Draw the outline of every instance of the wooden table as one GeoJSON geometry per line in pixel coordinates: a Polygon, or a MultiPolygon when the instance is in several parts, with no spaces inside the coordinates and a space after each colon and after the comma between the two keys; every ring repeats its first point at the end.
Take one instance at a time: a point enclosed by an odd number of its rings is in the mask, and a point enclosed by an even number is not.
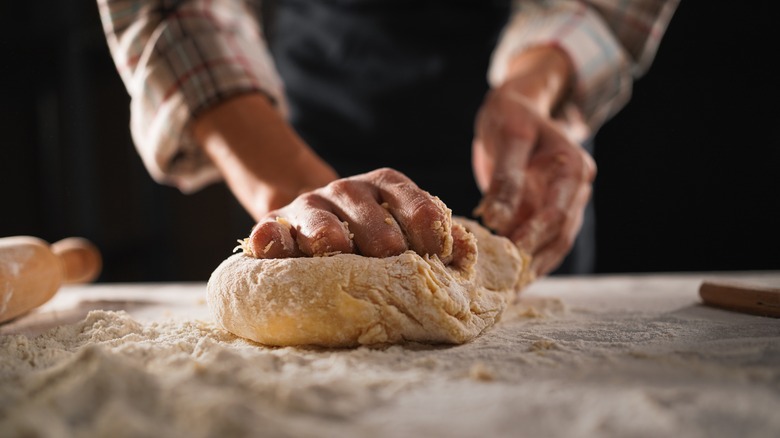
{"type": "MultiPolygon", "coordinates": [[[[659,274],[547,278],[531,285],[505,314],[501,322],[471,343],[461,346],[405,346],[374,350],[273,349],[237,340],[220,344],[220,353],[241,352],[244,370],[270,359],[275,364],[246,384],[220,383],[199,389],[215,396],[252,400],[263,408],[241,417],[244,423],[233,426],[250,434],[292,436],[664,436],[780,437],[780,319],[731,312],[702,305],[697,290],[702,281],[727,279],[773,286],[780,286],[780,271],[758,272],[659,274]]],[[[1,340],[36,335],[62,324],[80,323],[92,309],[122,310],[141,324],[194,320],[208,324],[211,319],[206,303],[205,284],[101,284],[65,287],[45,307],[0,327],[1,340]]],[[[69,420],[67,409],[48,401],[25,402],[39,393],[0,392],[0,432],[20,427],[9,419],[20,408],[28,415],[41,414],[41,421],[60,421],[57,427],[79,427],[69,420]],[[16,397],[13,409],[1,401],[4,394],[16,397]]],[[[171,415],[169,434],[186,436],[221,436],[228,424],[220,407],[205,426],[189,426],[161,394],[158,407],[171,415]]],[[[152,375],[155,387],[181,391],[206,383],[193,377],[169,388],[165,385],[176,369],[162,371],[159,364],[153,369],[140,368],[132,372],[152,375]]],[[[43,366],[12,376],[25,388],[34,373],[47,373],[43,366]]],[[[193,353],[182,361],[205,367],[201,372],[210,375],[204,358],[193,353]]],[[[96,400],[79,400],[85,408],[101,410],[96,400]]],[[[141,425],[156,424],[135,411],[133,418],[141,425]]],[[[203,351],[202,342],[192,340],[191,351],[203,351]]],[[[91,418],[89,412],[79,414],[80,421],[91,418]]],[[[126,353],[107,350],[107,356],[126,353]]]]}

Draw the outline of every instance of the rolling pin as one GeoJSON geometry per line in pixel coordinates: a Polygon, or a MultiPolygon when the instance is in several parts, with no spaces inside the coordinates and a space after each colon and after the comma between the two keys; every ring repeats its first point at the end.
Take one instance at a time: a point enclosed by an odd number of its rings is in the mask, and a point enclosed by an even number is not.
{"type": "Polygon", "coordinates": [[[739,282],[705,281],[700,286],[699,293],[704,303],[708,305],[728,310],[762,316],[780,318],[780,289],[763,285],[739,282]]]}
{"type": "Polygon", "coordinates": [[[64,284],[86,283],[94,281],[99,275],[102,268],[102,258],[98,249],[90,242],[83,238],[73,237],[64,239],[51,244],[39,238],[28,236],[0,237],[0,323],[7,321],[25,313],[47,302],[59,289],[64,284]]]}

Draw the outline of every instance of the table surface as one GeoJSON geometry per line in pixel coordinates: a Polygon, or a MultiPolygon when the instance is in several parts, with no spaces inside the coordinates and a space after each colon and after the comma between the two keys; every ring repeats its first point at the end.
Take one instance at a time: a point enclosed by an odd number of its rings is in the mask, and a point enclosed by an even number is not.
{"type": "MultiPolygon", "coordinates": [[[[296,418],[276,425],[279,435],[316,436],[403,436],[421,434],[428,436],[514,436],[525,434],[551,436],[645,436],[674,433],[689,436],[780,436],[780,319],[742,314],[702,305],[697,289],[704,280],[726,280],[773,286],[780,286],[780,271],[620,275],[546,278],[531,285],[506,312],[501,322],[465,346],[408,346],[377,350],[321,350],[271,349],[251,343],[256,355],[272,355],[286,362],[304,364],[297,381],[315,378],[318,372],[332,376],[335,364],[339,363],[341,385],[362,390],[329,392],[311,382],[299,388],[306,400],[321,397],[325,404],[304,404],[307,408],[280,407],[279,395],[261,397],[279,411],[279,418],[296,418]],[[408,361],[406,368],[384,362],[408,361]],[[359,408],[361,397],[371,399],[359,408]],[[389,390],[395,380],[400,389],[389,390]],[[372,403],[374,393],[382,402],[372,403]]],[[[51,301],[27,315],[0,327],[0,334],[31,339],[57,326],[80,323],[93,310],[124,311],[141,325],[178,320],[212,321],[205,300],[205,283],[101,284],[64,287],[51,301]]],[[[260,397],[248,388],[235,397],[260,397]]],[[[30,377],[22,373],[14,377],[25,383],[30,377]]],[[[40,409],[38,402],[24,409],[40,409]]],[[[278,371],[279,381],[289,376],[278,371]]],[[[247,343],[238,348],[246,354],[247,343]]],[[[16,395],[23,401],[29,394],[16,395]]]]}

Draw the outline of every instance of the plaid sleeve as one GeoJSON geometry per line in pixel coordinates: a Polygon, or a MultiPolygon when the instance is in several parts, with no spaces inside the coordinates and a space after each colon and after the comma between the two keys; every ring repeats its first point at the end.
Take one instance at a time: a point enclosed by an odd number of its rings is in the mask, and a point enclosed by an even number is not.
{"type": "Polygon", "coordinates": [[[260,31],[257,17],[251,0],[97,0],[104,29],[114,61],[131,98],[131,131],[134,142],[147,169],[156,181],[175,186],[185,192],[195,191],[221,178],[218,172],[192,138],[188,128],[193,118],[206,109],[231,96],[249,92],[263,92],[284,111],[282,85],[260,31]]]}
{"type": "Polygon", "coordinates": [[[633,80],[645,72],[655,55],[659,42],[680,0],[593,0],[587,1],[565,0],[531,1],[515,0],[513,14],[494,53],[489,73],[489,81],[495,87],[505,79],[508,62],[514,55],[531,46],[556,45],[566,51],[572,59],[576,73],[576,79],[572,102],[589,128],[594,132],[625,105],[630,98],[633,80]]]}

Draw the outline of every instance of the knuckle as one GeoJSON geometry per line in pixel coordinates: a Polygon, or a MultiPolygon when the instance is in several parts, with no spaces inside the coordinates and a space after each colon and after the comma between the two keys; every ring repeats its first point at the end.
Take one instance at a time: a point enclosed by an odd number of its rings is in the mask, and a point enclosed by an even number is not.
{"type": "Polygon", "coordinates": [[[355,182],[348,179],[340,179],[328,183],[325,187],[326,192],[328,193],[337,195],[348,194],[352,189],[355,184],[355,182]]]}
{"type": "Polygon", "coordinates": [[[323,197],[318,193],[312,192],[308,192],[298,196],[294,202],[297,206],[301,206],[307,209],[317,208],[317,206],[322,205],[323,201],[323,197]]]}
{"type": "Polygon", "coordinates": [[[583,178],[586,181],[591,182],[595,179],[597,172],[597,166],[595,161],[590,154],[583,150],[581,154],[582,158],[583,178]]]}
{"type": "Polygon", "coordinates": [[[296,204],[309,205],[313,204],[314,202],[319,196],[313,193],[309,192],[300,195],[297,197],[295,202],[296,204]]]}
{"type": "Polygon", "coordinates": [[[585,149],[578,145],[575,145],[568,149],[569,153],[563,153],[555,159],[564,166],[567,174],[589,183],[595,179],[596,171],[596,164],[593,158],[585,149]]]}
{"type": "Polygon", "coordinates": [[[396,170],[388,167],[385,167],[374,170],[367,175],[381,179],[389,179],[391,180],[399,177],[400,173],[396,170]]]}

